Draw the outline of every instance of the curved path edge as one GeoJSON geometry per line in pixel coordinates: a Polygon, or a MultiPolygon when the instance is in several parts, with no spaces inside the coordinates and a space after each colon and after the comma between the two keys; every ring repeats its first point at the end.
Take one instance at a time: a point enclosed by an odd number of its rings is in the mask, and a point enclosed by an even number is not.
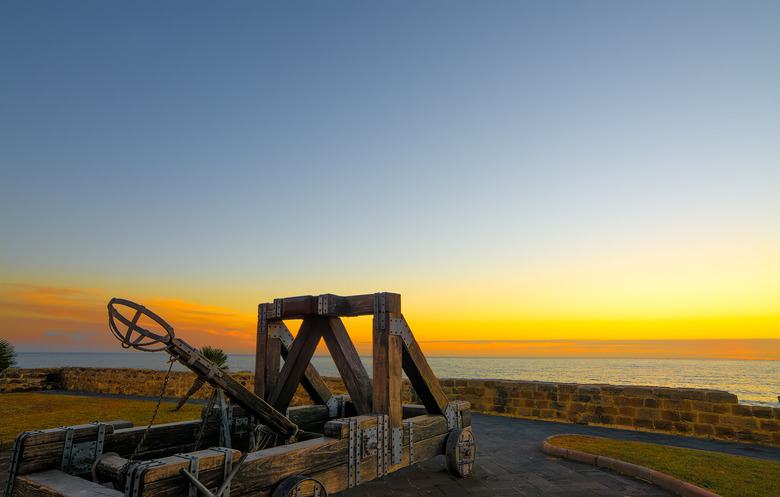
{"type": "Polygon", "coordinates": [[[571,449],[567,449],[548,443],[551,438],[568,435],[577,436],[574,434],[557,434],[549,437],[542,442],[541,450],[548,455],[565,458],[574,461],[589,464],[607,469],[643,480],[684,497],[720,497],[719,495],[702,488],[646,467],[607,457],[571,449]]]}

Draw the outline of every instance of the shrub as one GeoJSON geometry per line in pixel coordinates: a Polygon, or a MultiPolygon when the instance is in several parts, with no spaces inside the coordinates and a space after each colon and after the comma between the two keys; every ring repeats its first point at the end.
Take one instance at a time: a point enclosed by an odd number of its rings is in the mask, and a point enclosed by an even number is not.
{"type": "Polygon", "coordinates": [[[13,345],[9,342],[1,338],[0,339],[0,374],[6,369],[15,365],[17,360],[15,360],[16,354],[13,345]]]}

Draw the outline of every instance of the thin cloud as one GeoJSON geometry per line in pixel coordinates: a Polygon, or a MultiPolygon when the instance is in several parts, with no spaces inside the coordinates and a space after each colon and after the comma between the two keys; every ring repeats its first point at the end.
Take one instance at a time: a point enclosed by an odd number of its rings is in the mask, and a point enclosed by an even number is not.
{"type": "Polygon", "coordinates": [[[75,341],[80,341],[89,338],[97,336],[96,332],[92,330],[86,331],[43,331],[44,334],[50,337],[60,336],[64,337],[68,337],[75,341]]]}

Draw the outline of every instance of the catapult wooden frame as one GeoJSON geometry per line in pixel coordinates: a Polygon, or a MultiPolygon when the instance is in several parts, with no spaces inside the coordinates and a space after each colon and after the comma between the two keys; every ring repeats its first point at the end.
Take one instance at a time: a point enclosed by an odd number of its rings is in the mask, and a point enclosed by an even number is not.
{"type": "Polygon", "coordinates": [[[457,476],[468,476],[474,468],[475,454],[469,403],[448,401],[401,312],[401,296],[390,292],[351,296],[323,295],[286,298],[259,305],[254,394],[214,367],[196,350],[174,336],[172,328],[141,306],[133,321],[119,317],[128,327],[127,337],[117,337],[131,345],[130,332],[142,311],[158,319],[171,336],[159,338],[169,353],[227,395],[238,405],[214,407],[215,417],[205,411],[201,420],[152,426],[134,461],[128,461],[148,427],[132,427],[126,422],[101,423],[23,433],[15,441],[6,492],[8,496],[171,496],[326,496],[444,453],[449,470],[457,476]],[[341,318],[373,315],[373,379],[369,377],[341,318]],[[335,397],[310,362],[319,341],[324,339],[349,395],[335,397]],[[252,452],[252,424],[258,421],[280,435],[278,445],[252,452]],[[402,370],[406,374],[423,405],[402,405],[402,370]],[[309,394],[315,405],[289,407],[299,384],[309,394]],[[295,339],[284,322],[293,319],[303,320],[295,339]],[[190,452],[199,433],[207,449],[190,452]]]}

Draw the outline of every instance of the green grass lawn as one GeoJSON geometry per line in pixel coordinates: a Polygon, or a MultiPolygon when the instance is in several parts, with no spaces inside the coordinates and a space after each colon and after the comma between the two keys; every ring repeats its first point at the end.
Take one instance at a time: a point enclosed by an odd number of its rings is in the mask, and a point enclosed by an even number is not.
{"type": "Polygon", "coordinates": [[[700,451],[667,446],[576,435],[562,435],[551,438],[548,443],[560,447],[595,454],[631,463],[652,469],[708,490],[724,497],[764,497],[772,495],[780,495],[780,463],[710,452],[700,451]]]}
{"type": "MultiPolygon", "coordinates": [[[[0,395],[0,417],[3,421],[0,425],[0,439],[3,450],[10,450],[10,442],[21,432],[84,424],[99,421],[103,422],[117,420],[131,421],[137,426],[145,426],[149,423],[157,402],[74,396],[27,393],[10,393],[0,395]]],[[[202,406],[190,405],[185,404],[179,412],[171,412],[175,404],[162,403],[154,423],[159,424],[195,419],[199,419],[202,406]]]]}

